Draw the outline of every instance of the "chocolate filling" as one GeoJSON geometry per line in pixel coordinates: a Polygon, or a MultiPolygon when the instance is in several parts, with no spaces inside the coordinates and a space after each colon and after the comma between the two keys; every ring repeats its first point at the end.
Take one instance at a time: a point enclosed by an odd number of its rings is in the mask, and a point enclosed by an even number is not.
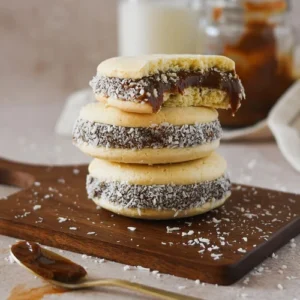
{"type": "Polygon", "coordinates": [[[94,77],[90,84],[96,94],[101,94],[105,97],[111,97],[128,101],[145,102],[149,103],[152,106],[153,112],[157,112],[161,107],[163,103],[163,94],[166,93],[176,94],[181,93],[182,95],[185,89],[189,87],[217,89],[225,92],[228,94],[232,111],[234,113],[238,110],[240,103],[245,97],[244,90],[240,80],[234,71],[221,71],[215,68],[212,68],[205,71],[185,71],[183,70],[175,72],[161,73],[146,77],[136,80],[102,76],[98,76],[94,77]]]}
{"type": "Polygon", "coordinates": [[[145,127],[126,127],[111,125],[88,121],[83,119],[78,119],[75,124],[73,132],[73,140],[75,144],[89,144],[95,147],[130,149],[139,149],[150,148],[154,149],[161,148],[180,148],[191,147],[209,143],[221,138],[222,130],[218,120],[201,124],[175,126],[167,123],[144,128],[145,127]]]}
{"type": "Polygon", "coordinates": [[[101,198],[108,201],[123,208],[148,208],[160,210],[164,209],[181,210],[197,207],[201,206],[207,202],[215,200],[220,200],[229,195],[231,186],[229,178],[225,175],[215,180],[186,185],[176,185],[172,184],[164,185],[138,185],[121,182],[103,182],[88,174],[86,185],[89,199],[101,198]]]}

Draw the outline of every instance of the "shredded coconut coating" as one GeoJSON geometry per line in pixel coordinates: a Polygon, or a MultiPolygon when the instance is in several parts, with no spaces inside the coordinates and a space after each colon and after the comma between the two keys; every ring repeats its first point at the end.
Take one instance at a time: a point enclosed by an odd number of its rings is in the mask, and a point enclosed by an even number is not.
{"type": "Polygon", "coordinates": [[[121,182],[102,182],[90,175],[88,175],[86,185],[88,196],[91,199],[100,198],[108,201],[123,208],[136,208],[145,209],[149,208],[154,209],[161,210],[165,209],[182,210],[198,207],[210,201],[219,200],[223,199],[230,194],[231,184],[228,176],[226,175],[212,181],[208,181],[186,185],[176,185],[172,184],[164,185],[138,185],[121,182]]]}
{"type": "Polygon", "coordinates": [[[218,120],[206,123],[190,125],[185,125],[177,126],[166,123],[149,127],[126,127],[111,125],[88,121],[83,119],[78,119],[75,124],[73,132],[73,139],[74,143],[79,145],[84,144],[88,144],[97,147],[131,149],[138,149],[151,148],[155,149],[160,148],[180,148],[191,147],[209,143],[221,138],[222,132],[221,126],[218,120]]]}
{"type": "MultiPolygon", "coordinates": [[[[162,83],[166,85],[175,84],[180,80],[180,73],[171,71],[166,73],[157,73],[157,74],[142,78],[137,80],[120,78],[116,77],[109,77],[97,75],[93,77],[93,78],[89,83],[93,90],[94,94],[99,94],[105,97],[109,97],[128,101],[137,102],[148,102],[151,97],[158,98],[160,93],[157,89],[157,85],[162,83]]],[[[240,81],[235,73],[230,73],[221,71],[216,68],[212,68],[213,71],[219,74],[224,81],[231,80],[237,80],[239,86],[241,90],[241,92],[239,96],[240,100],[244,99],[245,97],[244,89],[240,81]]],[[[199,71],[199,75],[205,73],[205,71],[199,71]]],[[[219,88],[217,85],[215,88],[219,88]]]]}

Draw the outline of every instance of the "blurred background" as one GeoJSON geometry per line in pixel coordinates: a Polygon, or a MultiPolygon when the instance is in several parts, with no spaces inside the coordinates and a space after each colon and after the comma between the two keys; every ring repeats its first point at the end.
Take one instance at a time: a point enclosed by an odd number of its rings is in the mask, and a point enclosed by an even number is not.
{"type": "MultiPolygon", "coordinates": [[[[76,0],[28,0],[24,1],[14,0],[0,0],[0,34],[1,38],[0,57],[0,71],[1,101],[13,102],[21,98],[39,102],[51,99],[51,101],[64,101],[67,95],[76,90],[88,87],[88,83],[94,74],[98,63],[107,58],[120,54],[136,54],[140,52],[154,52],[160,47],[159,40],[153,41],[153,35],[157,32],[165,52],[218,53],[222,51],[216,43],[215,36],[219,41],[219,35],[224,37],[224,32],[215,33],[220,24],[224,25],[224,21],[218,22],[222,17],[218,8],[233,2],[243,1],[208,1],[213,7],[204,9],[205,1],[198,0],[194,1],[138,0],[119,1],[113,0],[90,0],[86,1],[76,0]],[[176,38],[173,33],[177,31],[180,38],[181,43],[176,42],[176,38]],[[163,33],[159,33],[164,25],[169,29],[163,33]],[[175,26],[172,22],[174,18],[181,19],[175,26]],[[181,10],[174,11],[174,5],[179,5],[181,10]],[[169,36],[167,43],[163,41],[165,36],[169,36]],[[151,48],[151,44],[156,43],[157,48],[151,48]],[[164,17],[166,25],[159,19],[164,17]],[[154,7],[158,4],[160,9],[154,7]]],[[[294,36],[298,44],[300,36],[300,6],[300,1],[273,1],[272,2],[286,2],[288,13],[287,21],[294,36]]],[[[236,17],[241,16],[241,12],[235,8],[227,13],[225,22],[236,28],[230,33],[237,37],[235,30],[244,30],[245,24],[240,24],[236,17]]],[[[255,120],[249,120],[250,123],[261,118],[259,115],[255,120]]],[[[275,11],[276,16],[283,13],[275,11]]],[[[263,0],[258,2],[270,2],[263,0]]]]}
{"type": "MultiPolygon", "coordinates": [[[[67,164],[90,161],[71,144],[72,127],[80,109],[86,101],[94,100],[89,83],[95,74],[97,65],[104,59],[121,54],[129,55],[158,52],[177,52],[225,54],[236,60],[238,72],[242,77],[248,96],[236,118],[222,114],[223,128],[230,127],[224,134],[223,140],[246,138],[256,140],[258,136],[272,138],[265,120],[260,122],[280,96],[299,76],[299,58],[296,54],[300,40],[300,0],[294,0],[90,0],[0,0],[0,95],[0,138],[0,156],[30,163],[67,164]],[[75,92],[83,90],[69,100],[65,100],[75,92]],[[261,127],[253,126],[256,122],[263,123],[261,127]],[[250,126],[251,131],[240,127],[250,126]],[[255,4],[245,8],[245,3],[255,4]]],[[[281,141],[280,151],[273,142],[263,143],[222,143],[221,152],[227,159],[233,181],[284,190],[299,191],[299,179],[283,158],[282,153],[295,168],[295,160],[300,171],[299,147],[300,117],[300,82],[292,97],[289,114],[279,110],[273,123],[278,123],[278,116],[282,119],[277,138],[286,138],[287,142],[281,141]],[[291,150],[292,155],[287,155],[288,151],[282,152],[282,145],[291,150]],[[289,134],[281,129],[290,130],[289,134]]]]}

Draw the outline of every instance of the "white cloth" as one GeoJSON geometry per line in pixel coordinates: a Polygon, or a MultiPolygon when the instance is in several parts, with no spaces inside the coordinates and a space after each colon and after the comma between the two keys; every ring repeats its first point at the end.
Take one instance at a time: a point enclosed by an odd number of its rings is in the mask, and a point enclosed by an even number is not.
{"type": "Polygon", "coordinates": [[[300,80],[298,80],[280,99],[270,112],[268,119],[268,125],[272,132],[277,142],[279,148],[281,152],[289,163],[300,173],[300,80]]]}
{"type": "MultiPolygon", "coordinates": [[[[271,111],[267,119],[260,122],[252,126],[246,128],[230,130],[224,130],[223,136],[223,140],[258,140],[270,138],[273,136],[276,140],[279,148],[285,158],[296,170],[300,172],[300,79],[281,97],[271,111]]],[[[66,104],[60,117],[57,122],[55,130],[57,134],[70,136],[72,133],[72,129],[75,121],[79,114],[81,107],[95,100],[91,89],[86,89],[84,90],[78,91],[68,97],[66,104]]]]}

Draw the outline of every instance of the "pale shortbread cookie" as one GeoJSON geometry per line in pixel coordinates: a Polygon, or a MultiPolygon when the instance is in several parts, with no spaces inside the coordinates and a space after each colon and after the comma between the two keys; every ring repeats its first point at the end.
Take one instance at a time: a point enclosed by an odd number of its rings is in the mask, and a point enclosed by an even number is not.
{"type": "Polygon", "coordinates": [[[178,126],[183,125],[191,125],[211,122],[218,119],[218,112],[214,109],[202,107],[188,107],[184,108],[176,107],[167,107],[162,109],[159,113],[151,115],[147,114],[135,114],[122,111],[113,107],[108,106],[103,103],[99,103],[91,103],[85,106],[81,109],[79,117],[85,120],[118,126],[131,127],[147,127],[155,125],[159,125],[163,123],[167,123],[178,126]]]}
{"type": "Polygon", "coordinates": [[[164,108],[157,114],[135,114],[122,111],[112,107],[108,107],[101,103],[92,103],[82,109],[79,117],[74,126],[73,137],[74,144],[82,151],[90,156],[116,162],[146,164],[157,164],[181,162],[200,158],[208,155],[219,146],[221,134],[221,128],[216,110],[202,107],[192,108],[193,107],[181,108],[176,107],[164,108]]]}
{"type": "Polygon", "coordinates": [[[198,207],[182,210],[163,210],[147,209],[129,208],[125,208],[119,205],[113,204],[106,200],[101,198],[97,198],[93,199],[96,205],[101,207],[114,213],[128,217],[139,219],[158,220],[164,220],[184,218],[190,217],[206,213],[207,212],[219,207],[223,205],[230,196],[229,192],[223,199],[217,200],[213,199],[198,207]]]}
{"type": "Polygon", "coordinates": [[[93,160],[89,167],[89,174],[87,178],[87,190],[89,198],[93,200],[96,204],[115,213],[130,217],[146,219],[169,219],[186,217],[204,213],[217,207],[223,204],[230,195],[230,181],[226,174],[226,161],[219,155],[214,153],[208,157],[189,162],[175,164],[151,166],[139,165],[133,165],[113,163],[103,160],[93,160]]]}
{"type": "Polygon", "coordinates": [[[187,185],[206,181],[210,181],[220,177],[226,172],[227,164],[224,158],[214,151],[210,156],[200,159],[182,163],[150,166],[146,165],[130,164],[114,163],[100,159],[94,159],[89,166],[89,174],[95,177],[101,181],[108,182],[114,181],[140,185],[159,185],[164,184],[187,185]]]}
{"type": "Polygon", "coordinates": [[[82,144],[77,146],[82,152],[94,158],[104,159],[113,162],[117,162],[129,164],[138,164],[147,165],[164,164],[175,163],[194,160],[210,155],[214,150],[218,149],[220,142],[219,140],[206,144],[193,147],[172,149],[168,148],[158,149],[148,149],[135,150],[127,149],[108,149],[104,147],[98,147],[96,148],[90,145],[86,145],[82,144]]]}
{"type": "Polygon", "coordinates": [[[97,68],[97,75],[111,77],[115,77],[131,79],[138,79],[161,72],[185,70],[207,70],[211,68],[217,68],[223,71],[232,71],[235,69],[235,65],[234,61],[225,56],[209,55],[165,55],[155,54],[153,55],[148,55],[136,57],[116,57],[108,59],[99,64],[97,68]]]}

